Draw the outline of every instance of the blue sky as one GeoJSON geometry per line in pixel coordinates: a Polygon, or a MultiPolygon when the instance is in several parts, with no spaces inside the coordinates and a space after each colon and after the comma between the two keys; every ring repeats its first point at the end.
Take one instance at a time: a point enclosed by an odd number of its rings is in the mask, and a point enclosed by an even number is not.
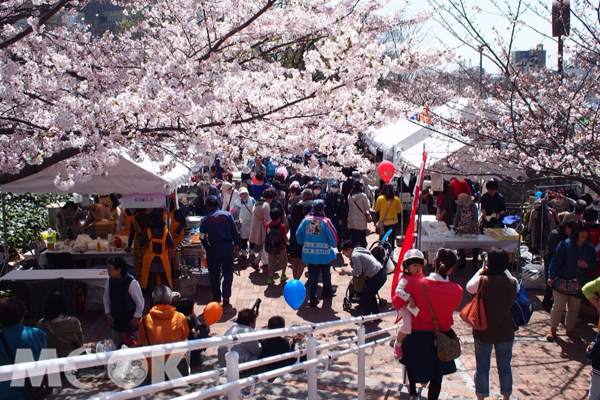
{"type": "MultiPolygon", "coordinates": [[[[535,48],[537,44],[542,44],[547,53],[546,63],[549,68],[555,69],[557,64],[557,43],[551,36],[551,26],[549,22],[545,21],[531,11],[527,9],[522,20],[527,24],[550,37],[545,37],[539,33],[524,26],[517,35],[516,46],[513,46],[513,50],[527,50],[535,48]]],[[[501,32],[508,32],[506,29],[508,25],[498,14],[489,0],[465,0],[469,7],[478,6],[482,10],[474,19],[484,35],[491,40],[494,27],[501,32]]],[[[426,43],[439,43],[440,38],[448,47],[456,48],[456,54],[461,56],[468,63],[470,58],[474,67],[479,65],[479,53],[465,46],[460,46],[460,42],[451,36],[433,19],[426,23],[425,29],[428,33],[426,43]]],[[[432,10],[426,0],[415,0],[408,7],[409,15],[424,11],[432,10]]],[[[385,10],[390,13],[402,7],[407,2],[403,0],[391,0],[385,10]]],[[[496,71],[492,63],[484,59],[484,68],[491,73],[496,71]]],[[[516,4],[516,0],[506,0],[511,4],[516,4]]],[[[550,4],[552,0],[545,0],[544,2],[550,4]]]]}

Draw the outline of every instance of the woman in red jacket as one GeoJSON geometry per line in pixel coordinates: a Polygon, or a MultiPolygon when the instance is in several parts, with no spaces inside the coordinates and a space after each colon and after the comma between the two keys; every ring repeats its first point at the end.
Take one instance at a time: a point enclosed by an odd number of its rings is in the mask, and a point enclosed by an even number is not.
{"type": "MultiPolygon", "coordinates": [[[[454,361],[441,362],[438,357],[434,339],[435,327],[425,296],[422,280],[414,279],[407,284],[405,291],[415,299],[419,312],[412,320],[412,333],[406,337],[402,343],[403,356],[401,363],[405,365],[409,382],[410,400],[417,399],[416,383],[429,383],[428,400],[437,400],[440,394],[443,376],[457,371],[454,361]]],[[[463,290],[460,285],[450,282],[448,276],[456,267],[458,261],[455,252],[448,248],[440,248],[433,262],[434,272],[424,279],[426,290],[439,326],[439,330],[451,336],[455,335],[451,328],[453,324],[453,311],[460,305],[463,290]]]]}

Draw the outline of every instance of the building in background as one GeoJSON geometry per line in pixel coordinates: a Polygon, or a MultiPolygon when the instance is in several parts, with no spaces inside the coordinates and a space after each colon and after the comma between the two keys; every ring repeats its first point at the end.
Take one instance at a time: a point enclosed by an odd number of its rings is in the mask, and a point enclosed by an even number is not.
{"type": "Polygon", "coordinates": [[[516,50],[511,53],[511,65],[516,69],[525,69],[530,72],[534,72],[546,67],[546,52],[543,48],[543,44],[539,44],[535,49],[525,50],[516,50]]]}
{"type": "Polygon", "coordinates": [[[114,32],[117,27],[117,23],[121,21],[124,17],[123,11],[124,7],[117,6],[112,4],[98,1],[92,1],[84,6],[80,11],[84,18],[85,23],[92,26],[91,31],[95,34],[100,34],[107,30],[114,32]]]}

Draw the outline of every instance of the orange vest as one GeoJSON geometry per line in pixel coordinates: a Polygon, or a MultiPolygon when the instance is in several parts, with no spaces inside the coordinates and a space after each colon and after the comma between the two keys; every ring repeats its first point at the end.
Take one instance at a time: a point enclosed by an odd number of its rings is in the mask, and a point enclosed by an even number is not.
{"type": "Polygon", "coordinates": [[[183,230],[180,234],[179,237],[175,238],[175,234],[176,230],[181,226],[180,222],[176,221],[174,218],[174,214],[175,210],[173,210],[169,212],[170,224],[170,232],[175,244],[174,247],[175,248],[180,244],[183,238],[183,230]]]}
{"type": "Polygon", "coordinates": [[[144,254],[141,278],[140,284],[142,288],[146,288],[148,284],[148,279],[152,262],[155,257],[159,257],[163,264],[168,281],[169,282],[158,282],[156,283],[167,284],[172,288],[171,269],[169,259],[169,251],[167,251],[167,246],[166,242],[168,231],[165,226],[162,238],[158,239],[154,238],[150,229],[147,229],[147,234],[149,238],[149,242],[144,254]],[[153,248],[155,243],[161,244],[162,253],[154,253],[153,248]]]}
{"type": "Polygon", "coordinates": [[[131,214],[131,210],[129,209],[124,209],[123,212],[124,218],[123,225],[125,229],[120,230],[119,234],[121,235],[119,236],[130,236],[130,230],[131,222],[135,214],[131,214]]]}

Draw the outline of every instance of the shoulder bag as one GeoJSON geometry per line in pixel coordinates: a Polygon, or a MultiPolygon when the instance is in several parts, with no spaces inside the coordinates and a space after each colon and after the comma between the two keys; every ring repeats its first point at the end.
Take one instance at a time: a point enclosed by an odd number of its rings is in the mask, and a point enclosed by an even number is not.
{"type": "Polygon", "coordinates": [[[425,296],[435,327],[435,344],[437,348],[438,357],[440,361],[451,361],[457,358],[461,355],[461,350],[460,341],[457,335],[451,330],[448,332],[454,336],[452,338],[445,333],[440,331],[437,321],[426,290],[425,279],[423,279],[422,283],[425,296]]]}
{"type": "Polygon", "coordinates": [[[582,286],[578,278],[571,279],[567,279],[557,276],[554,281],[554,285],[553,288],[558,292],[565,295],[576,295],[581,292],[582,286]]]}
{"type": "Polygon", "coordinates": [[[485,277],[480,275],[479,282],[479,286],[477,292],[471,301],[464,306],[460,313],[460,318],[465,322],[477,330],[483,331],[488,329],[488,325],[483,298],[483,287],[485,283],[485,277]]]}
{"type": "MultiPolygon", "coordinates": [[[[180,355],[182,356],[177,365],[177,369],[182,377],[190,375],[189,374],[189,370],[185,353],[184,353],[180,355]]],[[[149,337],[145,320],[147,319],[144,316],[142,319],[144,331],[145,332],[147,345],[151,346],[152,344],[149,337]]],[[[166,377],[167,380],[172,378],[166,377]]],[[[173,353],[172,353],[168,356],[170,357],[173,353]]]]}
{"type": "Polygon", "coordinates": [[[383,217],[379,219],[376,225],[376,232],[381,236],[383,236],[385,233],[385,228],[384,221],[387,216],[392,204],[393,200],[389,202],[389,204],[387,209],[383,217]]]}
{"type": "Polygon", "coordinates": [[[358,204],[354,198],[353,196],[352,199],[357,208],[362,212],[365,216],[367,223],[369,223],[373,221],[371,214],[368,212],[363,211],[361,207],[358,204]]]}
{"type": "MultiPolygon", "coordinates": [[[[48,379],[47,375],[44,375],[41,384],[38,386],[34,386],[29,377],[24,378],[23,395],[26,400],[40,399],[52,393],[53,389],[49,386],[48,379]]],[[[4,346],[6,353],[14,365],[15,362],[15,356],[9,346],[5,336],[3,332],[0,332],[0,338],[4,346]]]]}
{"type": "MultiPolygon", "coordinates": [[[[580,277],[582,272],[582,269],[578,267],[577,270],[577,277],[572,279],[566,279],[559,276],[555,277],[553,288],[558,292],[562,294],[569,295],[575,295],[580,294],[584,283],[580,277]]],[[[584,257],[586,254],[584,246],[583,251],[583,255],[580,248],[579,255],[579,259],[585,259],[584,257]]]]}

